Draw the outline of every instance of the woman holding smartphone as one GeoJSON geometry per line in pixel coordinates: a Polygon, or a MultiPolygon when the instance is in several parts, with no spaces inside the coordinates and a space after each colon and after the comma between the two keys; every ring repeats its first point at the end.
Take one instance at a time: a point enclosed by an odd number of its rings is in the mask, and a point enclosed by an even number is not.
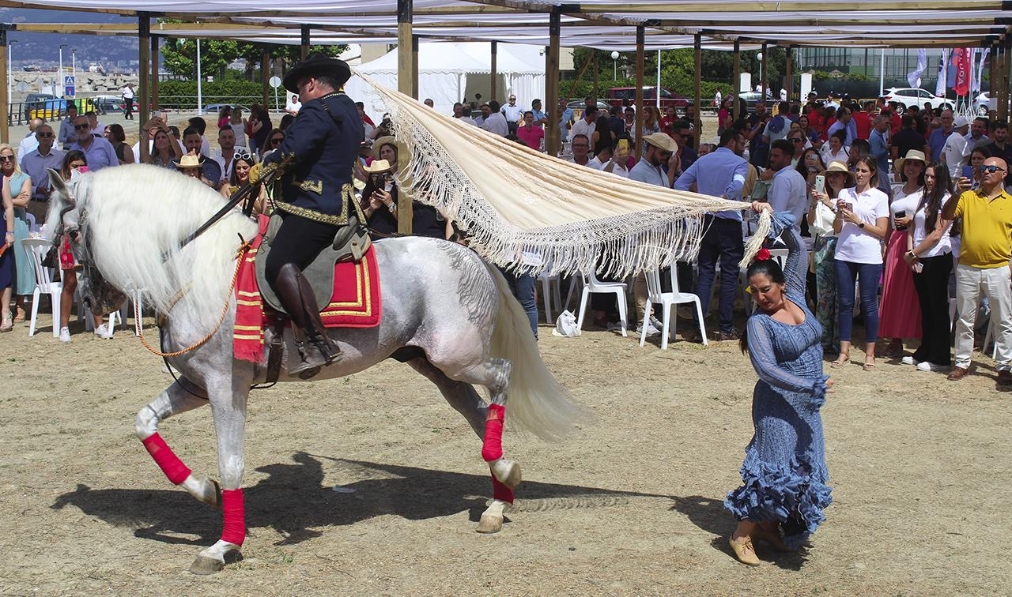
{"type": "MultiPolygon", "coordinates": [[[[838,238],[835,229],[832,228],[824,233],[816,234],[812,254],[816,280],[816,315],[822,327],[821,343],[824,354],[840,355],[840,343],[838,323],[836,266],[835,265],[835,254],[838,238]]],[[[819,204],[836,214],[836,201],[842,191],[854,183],[854,177],[843,162],[832,162],[824,172],[824,188],[820,189],[815,178],[818,174],[813,175],[812,202],[809,209],[808,218],[810,227],[814,225],[817,208],[819,204]]]]}
{"type": "Polygon", "coordinates": [[[892,217],[893,229],[888,238],[884,267],[885,271],[880,309],[880,336],[892,339],[884,352],[886,357],[901,357],[903,352],[903,339],[921,338],[921,315],[911,269],[903,259],[907,249],[910,225],[923,194],[924,176],[926,161],[923,152],[916,150],[909,150],[905,157],[896,161],[895,168],[901,175],[904,185],[894,188],[890,209],[892,217]]]}
{"type": "Polygon", "coordinates": [[[951,325],[948,308],[948,295],[945,291],[953,266],[949,233],[952,222],[941,217],[942,208],[952,198],[951,183],[947,167],[942,162],[935,162],[924,170],[924,192],[914,212],[911,234],[908,238],[907,250],[903,257],[906,264],[913,270],[913,281],[918,297],[921,315],[922,343],[912,356],[904,357],[903,363],[916,365],[919,371],[940,371],[949,369],[951,325]]]}
{"type": "Polygon", "coordinates": [[[854,173],[856,187],[844,189],[836,201],[837,215],[833,227],[839,237],[835,257],[838,292],[839,326],[841,349],[839,357],[831,364],[835,368],[849,362],[856,286],[860,280],[862,307],[865,323],[866,357],[863,368],[870,371],[875,365],[875,342],[877,338],[879,319],[877,296],[878,286],[882,271],[882,256],[881,243],[889,233],[889,208],[887,195],[878,188],[878,175],[876,159],[866,155],[857,161],[854,173]]]}

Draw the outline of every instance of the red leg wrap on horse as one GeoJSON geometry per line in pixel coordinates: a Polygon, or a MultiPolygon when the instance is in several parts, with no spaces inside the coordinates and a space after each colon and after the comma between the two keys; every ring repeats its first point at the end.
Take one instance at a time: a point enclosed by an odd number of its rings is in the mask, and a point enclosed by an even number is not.
{"type": "Polygon", "coordinates": [[[492,477],[493,489],[493,497],[498,500],[504,501],[511,504],[514,502],[514,494],[513,490],[509,488],[496,479],[493,473],[492,477]]]}
{"type": "Polygon", "coordinates": [[[141,441],[156,463],[171,482],[176,485],[183,483],[192,472],[173,452],[167,445],[157,432],[141,441]]]}
{"type": "Polygon", "coordinates": [[[487,414],[482,455],[483,459],[487,462],[495,461],[503,456],[501,441],[503,429],[503,424],[505,416],[505,410],[503,406],[495,404],[490,404],[487,410],[487,414]]]}
{"type": "Polygon", "coordinates": [[[239,489],[222,491],[222,507],[224,518],[223,530],[221,540],[240,546],[243,544],[245,536],[245,519],[243,489],[239,489]]]}

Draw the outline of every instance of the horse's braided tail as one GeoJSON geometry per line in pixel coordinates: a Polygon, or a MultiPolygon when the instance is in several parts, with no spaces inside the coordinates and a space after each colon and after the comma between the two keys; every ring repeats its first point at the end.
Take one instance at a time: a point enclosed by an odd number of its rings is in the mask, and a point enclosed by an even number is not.
{"type": "Polygon", "coordinates": [[[494,266],[487,266],[495,281],[499,296],[499,305],[491,341],[492,356],[509,360],[512,364],[512,374],[508,385],[507,421],[546,440],[558,440],[573,430],[575,423],[588,421],[591,416],[574,403],[569,393],[555,378],[542,359],[526,313],[512,294],[504,277],[494,266]]]}

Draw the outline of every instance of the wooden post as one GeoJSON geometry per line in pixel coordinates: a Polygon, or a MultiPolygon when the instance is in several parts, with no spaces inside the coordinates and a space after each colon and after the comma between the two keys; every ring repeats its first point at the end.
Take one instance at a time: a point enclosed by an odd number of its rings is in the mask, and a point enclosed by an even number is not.
{"type": "Polygon", "coordinates": [[[411,95],[416,99],[420,99],[419,86],[419,50],[420,36],[412,34],[411,53],[412,83],[412,91],[411,95]]]}
{"type": "Polygon", "coordinates": [[[694,83],[694,101],[695,109],[693,127],[694,147],[699,148],[702,127],[700,118],[701,108],[701,33],[694,33],[694,64],[695,68],[694,83]]]}
{"type": "Polygon", "coordinates": [[[398,8],[398,90],[407,95],[413,95],[412,66],[412,36],[413,0],[398,0],[397,4],[398,8]]]}
{"type": "MultiPolygon", "coordinates": [[[[733,105],[732,110],[734,123],[741,117],[738,98],[740,89],[740,40],[735,37],[734,44],[734,59],[732,89],[733,105]]],[[[718,115],[721,106],[717,106],[718,115]]],[[[718,129],[722,123],[718,122],[718,129]]]]}
{"type": "Polygon", "coordinates": [[[766,90],[768,86],[768,46],[767,42],[763,42],[762,47],[762,61],[760,77],[760,82],[761,88],[759,101],[766,102],[766,90]]]}
{"type": "Polygon", "coordinates": [[[159,38],[155,35],[151,35],[151,53],[150,66],[151,72],[150,76],[151,86],[151,105],[157,109],[160,105],[159,94],[159,38]]]}
{"type": "Polygon", "coordinates": [[[490,96],[489,100],[498,100],[497,89],[497,41],[491,41],[491,54],[490,77],[490,96]]]}
{"type": "MultiPolygon", "coordinates": [[[[13,108],[10,99],[8,96],[6,83],[9,75],[7,66],[8,50],[8,45],[7,32],[11,25],[3,24],[0,28],[0,105],[4,108],[6,113],[0,118],[0,142],[5,143],[10,143],[10,132],[9,128],[10,120],[13,116],[13,108]]],[[[58,82],[62,85],[62,81],[58,82]]]]}
{"type": "Polygon", "coordinates": [[[300,57],[303,61],[307,59],[310,50],[311,38],[311,27],[308,25],[302,25],[300,28],[300,57]]]}
{"type": "MultiPolygon", "coordinates": [[[[636,160],[639,161],[645,153],[646,145],[642,138],[644,134],[644,99],[643,95],[645,60],[645,26],[636,26],[636,41],[635,106],[635,132],[636,142],[635,146],[636,160]]],[[[659,94],[659,89],[654,91],[659,94]]]]}
{"type": "Polygon", "coordinates": [[[785,88],[787,92],[787,100],[789,106],[793,93],[793,46],[788,46],[787,50],[786,69],[786,84],[785,88]]]}
{"type": "Polygon", "coordinates": [[[549,30],[550,43],[546,50],[545,57],[546,89],[545,109],[548,115],[548,121],[546,125],[545,140],[546,153],[553,156],[557,155],[561,151],[560,124],[562,112],[559,105],[559,65],[561,22],[561,13],[556,9],[550,13],[549,30]]]}
{"type": "MultiPolygon", "coordinates": [[[[261,78],[262,92],[261,105],[265,111],[268,109],[269,103],[269,86],[271,57],[269,51],[264,50],[261,56],[261,78]]],[[[286,94],[288,93],[286,89],[286,94]]]]}
{"type": "Polygon", "coordinates": [[[1002,93],[1000,102],[1001,120],[1008,121],[1009,117],[1009,108],[1010,94],[1009,79],[1010,57],[1010,51],[1012,51],[1012,37],[1006,36],[1002,45],[1002,53],[1001,70],[999,76],[1002,93]]]}
{"type": "MultiPolygon", "coordinates": [[[[146,13],[139,13],[138,20],[139,44],[139,79],[138,92],[134,97],[138,101],[136,107],[138,126],[138,130],[143,133],[143,127],[149,117],[149,108],[151,100],[150,77],[150,72],[147,66],[150,62],[151,35],[150,30],[150,16],[146,13]]],[[[141,138],[146,139],[142,134],[141,138]]]]}
{"type": "MultiPolygon", "coordinates": [[[[997,105],[997,87],[996,83],[998,74],[997,66],[998,52],[998,45],[996,41],[992,41],[989,60],[989,96],[995,99],[997,105]]],[[[988,107],[988,117],[992,122],[997,118],[997,114],[988,107]]]]}
{"type": "MultiPolygon", "coordinates": [[[[398,90],[402,93],[417,98],[416,75],[414,41],[412,32],[413,26],[413,0],[397,0],[398,44],[398,90]]],[[[397,214],[398,224],[398,234],[412,234],[413,205],[411,196],[403,191],[398,194],[397,214]]],[[[398,172],[406,172],[410,157],[403,148],[398,150],[398,172]]]]}

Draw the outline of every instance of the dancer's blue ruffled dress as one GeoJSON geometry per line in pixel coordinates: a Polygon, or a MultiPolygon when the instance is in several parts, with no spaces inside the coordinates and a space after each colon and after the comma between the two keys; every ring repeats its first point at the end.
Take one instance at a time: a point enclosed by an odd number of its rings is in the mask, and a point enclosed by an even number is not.
{"type": "Polygon", "coordinates": [[[790,250],[785,269],[787,298],[805,312],[805,321],[797,325],[784,324],[758,310],[748,320],[748,347],[752,363],[760,378],[754,389],[752,413],[755,435],[747,447],[741,474],[744,485],[728,494],[724,504],[737,518],[758,522],[776,520],[781,522],[787,545],[796,547],[803,543],[825,518],[823,511],[831,502],[821,417],[819,411],[825,400],[826,376],[823,372],[820,323],[805,304],[806,264],[801,263],[801,237],[791,229],[793,215],[776,213],[770,237],[780,236],[790,250]]]}

